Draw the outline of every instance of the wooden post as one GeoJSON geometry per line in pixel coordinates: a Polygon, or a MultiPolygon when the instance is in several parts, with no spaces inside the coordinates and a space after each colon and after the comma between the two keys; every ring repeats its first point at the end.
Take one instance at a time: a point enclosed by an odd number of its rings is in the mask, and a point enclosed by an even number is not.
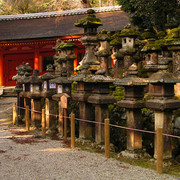
{"type": "Polygon", "coordinates": [[[26,106],[25,111],[25,118],[26,126],[26,130],[29,131],[29,106],[26,106]]]}
{"type": "Polygon", "coordinates": [[[64,141],[67,141],[67,109],[64,109],[64,141]]]}
{"type": "Polygon", "coordinates": [[[74,115],[75,114],[71,113],[71,148],[74,148],[75,146],[75,120],[74,115]]]}
{"type": "Polygon", "coordinates": [[[105,155],[108,159],[110,156],[110,136],[109,123],[109,119],[105,119],[105,155]]]}
{"type": "Polygon", "coordinates": [[[162,132],[162,128],[158,128],[157,131],[157,173],[162,174],[163,164],[163,139],[162,132]]]}
{"type": "Polygon", "coordinates": [[[63,108],[61,107],[61,103],[59,100],[59,113],[58,126],[58,130],[61,136],[62,135],[63,137],[63,108]]]}
{"type": "Polygon", "coordinates": [[[42,109],[42,124],[41,122],[42,128],[42,136],[45,136],[46,134],[46,126],[45,113],[45,109],[42,109]]]}
{"type": "Polygon", "coordinates": [[[15,125],[17,121],[17,116],[16,107],[16,103],[13,103],[13,125],[15,125]]]}

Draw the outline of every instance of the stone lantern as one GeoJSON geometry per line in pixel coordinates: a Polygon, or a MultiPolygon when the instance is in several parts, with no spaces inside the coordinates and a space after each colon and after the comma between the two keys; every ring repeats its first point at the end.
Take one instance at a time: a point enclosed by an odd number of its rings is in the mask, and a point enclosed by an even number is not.
{"type": "MultiPolygon", "coordinates": [[[[17,81],[17,82],[16,86],[14,90],[17,94],[17,107],[24,107],[24,98],[20,97],[20,93],[22,90],[22,83],[20,83],[21,79],[24,77],[25,71],[25,63],[22,63],[22,64],[17,67],[16,66],[17,73],[12,79],[16,81],[17,81]]],[[[24,116],[24,110],[19,108],[17,110],[17,115],[16,124],[17,124],[21,121],[24,116]]]]}
{"type": "Polygon", "coordinates": [[[60,54],[59,52],[58,63],[62,64],[60,76],[54,79],[50,80],[50,83],[56,83],[56,95],[55,93],[52,97],[53,100],[58,101],[59,105],[59,133],[63,134],[63,119],[61,118],[63,115],[63,111],[66,111],[68,107],[67,108],[63,110],[62,105],[61,98],[63,94],[66,94],[69,98],[71,95],[71,87],[72,81],[68,80],[68,77],[73,74],[74,70],[73,65],[74,67],[74,60],[76,59],[75,52],[76,45],[70,42],[65,43],[63,42],[59,44],[60,54]]]}
{"type": "MultiPolygon", "coordinates": [[[[116,79],[114,83],[117,86],[123,86],[125,90],[125,98],[118,103],[118,106],[121,107],[126,108],[127,122],[127,127],[138,129],[142,129],[142,115],[141,110],[145,105],[143,100],[144,96],[144,89],[145,87],[148,83],[146,79],[141,78],[137,77],[138,72],[137,69],[137,65],[134,63],[129,67],[128,72],[128,76],[122,79],[116,79]]],[[[139,132],[131,130],[127,130],[127,150],[133,151],[142,148],[142,134],[139,132]]]]}
{"type": "Polygon", "coordinates": [[[116,33],[111,37],[113,39],[110,42],[111,47],[112,45],[112,53],[111,57],[113,61],[114,77],[115,78],[119,78],[117,77],[122,76],[124,69],[124,55],[118,51],[122,48],[122,40],[120,34],[120,32],[118,32],[116,33]]]}
{"type": "Polygon", "coordinates": [[[56,78],[58,76],[53,73],[53,67],[50,63],[47,67],[47,71],[49,71],[41,76],[42,82],[42,86],[41,97],[44,98],[45,98],[45,103],[46,121],[46,127],[51,130],[55,130],[56,126],[56,117],[49,114],[56,114],[56,102],[52,100],[52,96],[56,93],[56,84],[49,81],[52,79],[56,78]]]}
{"type": "Polygon", "coordinates": [[[158,55],[162,50],[160,45],[156,39],[155,40],[155,35],[152,33],[147,31],[143,33],[142,34],[141,36],[145,39],[141,42],[145,41],[143,42],[145,43],[141,50],[142,54],[143,53],[145,57],[145,65],[143,67],[144,71],[146,71],[149,77],[152,73],[154,73],[158,71],[158,55]]]}
{"type": "MultiPolygon", "coordinates": [[[[146,103],[146,107],[154,111],[155,117],[155,130],[156,132],[158,127],[163,129],[163,133],[167,134],[171,134],[172,132],[172,112],[174,109],[178,109],[180,106],[180,102],[176,99],[174,99],[174,84],[180,82],[173,74],[168,72],[167,70],[168,66],[167,65],[168,59],[167,62],[164,56],[164,64],[161,64],[161,69],[157,72],[151,75],[149,79],[149,83],[151,84],[150,94],[151,93],[153,97],[149,100],[146,103]]],[[[163,136],[163,144],[164,142],[163,151],[163,159],[167,159],[172,157],[172,153],[171,138],[167,137],[168,136],[163,136]]],[[[157,157],[157,149],[156,138],[155,140],[155,144],[154,157],[157,157]]]]}
{"type": "Polygon", "coordinates": [[[39,128],[41,125],[41,104],[40,100],[41,98],[40,94],[41,96],[42,79],[41,79],[39,74],[39,70],[35,69],[33,72],[33,73],[30,79],[30,92],[29,96],[31,99],[31,119],[33,126],[36,126],[34,127],[39,128]]]}
{"type": "Polygon", "coordinates": [[[52,83],[56,83],[56,95],[55,93],[52,97],[52,99],[58,102],[59,110],[59,115],[58,130],[61,135],[63,135],[63,117],[62,119],[64,112],[67,116],[67,112],[65,113],[69,108],[68,104],[67,102],[67,106],[65,109],[64,106],[62,104],[61,99],[62,95],[66,95],[68,98],[69,99],[71,95],[71,87],[72,81],[68,80],[67,77],[62,75],[62,76],[51,80],[52,83]]]}
{"type": "MultiPolygon", "coordinates": [[[[103,123],[105,119],[109,117],[108,105],[116,102],[115,98],[111,95],[109,93],[109,86],[112,85],[113,81],[113,79],[107,76],[105,76],[106,71],[103,69],[99,69],[101,70],[97,71],[95,76],[91,75],[90,77],[84,78],[84,82],[91,84],[92,84],[92,89],[91,94],[88,98],[87,102],[95,105],[95,121],[101,123],[103,123]]],[[[103,126],[100,124],[96,124],[95,129],[95,142],[100,143],[104,142],[104,126],[103,126]]]]}
{"type": "Polygon", "coordinates": [[[101,67],[106,70],[106,75],[110,75],[111,73],[111,69],[112,69],[111,65],[111,61],[110,54],[111,56],[110,42],[109,44],[110,40],[110,36],[107,31],[103,30],[103,31],[98,32],[98,39],[100,44],[98,50],[96,54],[99,57],[100,61],[100,67],[101,67]]]}
{"type": "MultiPolygon", "coordinates": [[[[80,119],[93,120],[92,113],[92,107],[93,109],[92,103],[95,104],[95,111],[98,115],[95,115],[95,121],[100,122],[104,121],[104,118],[108,118],[107,108],[107,104],[114,102],[114,98],[109,96],[108,91],[109,85],[113,80],[109,77],[105,77],[105,70],[100,67],[100,63],[95,55],[95,49],[98,43],[97,32],[97,28],[102,24],[100,20],[94,15],[95,11],[91,9],[87,11],[87,16],[79,21],[79,23],[74,23],[78,27],[84,28],[84,35],[81,39],[82,43],[86,46],[86,51],[80,69],[80,74],[75,76],[71,76],[70,80],[75,81],[78,83],[76,92],[72,94],[72,99],[79,102],[80,119]]],[[[79,124],[79,138],[92,138],[92,124],[86,122],[80,121],[79,124]]],[[[96,129],[95,140],[99,143],[103,141],[103,132],[101,124],[96,124],[96,129]]]]}
{"type": "Polygon", "coordinates": [[[133,64],[133,60],[132,56],[136,53],[135,44],[135,38],[137,37],[136,32],[133,28],[132,30],[128,24],[121,32],[120,37],[121,35],[122,41],[122,47],[119,51],[122,55],[123,53],[124,59],[124,67],[126,70],[133,64]]]}
{"type": "Polygon", "coordinates": [[[31,107],[31,101],[29,97],[30,89],[30,80],[32,68],[30,67],[28,63],[26,63],[25,66],[25,71],[24,78],[23,78],[19,81],[22,85],[22,92],[20,93],[20,97],[24,98],[24,107],[29,106],[30,109],[31,107]]]}
{"type": "Polygon", "coordinates": [[[58,59],[59,57],[60,51],[60,47],[61,41],[59,38],[56,42],[56,46],[52,48],[56,51],[56,53],[53,58],[54,60],[55,74],[57,75],[61,75],[62,63],[60,63],[58,59]]]}
{"type": "MultiPolygon", "coordinates": [[[[171,29],[169,34],[165,38],[165,44],[168,50],[172,52],[173,71],[173,72],[176,76],[176,78],[177,76],[179,80],[180,78],[180,27],[172,29],[171,29]]],[[[178,82],[175,87],[176,95],[180,96],[180,85],[178,82]]]]}

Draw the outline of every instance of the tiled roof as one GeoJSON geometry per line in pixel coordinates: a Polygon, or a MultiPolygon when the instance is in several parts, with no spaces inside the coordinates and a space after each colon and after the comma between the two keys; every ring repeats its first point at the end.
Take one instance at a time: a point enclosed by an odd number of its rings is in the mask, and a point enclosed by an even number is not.
{"type": "Polygon", "coordinates": [[[29,19],[33,19],[48,18],[62,16],[68,16],[79,15],[86,14],[88,9],[94,9],[96,13],[104,12],[108,12],[117,11],[121,10],[121,6],[109,6],[107,7],[102,7],[92,8],[88,8],[72,10],[57,11],[49,12],[34,13],[26,14],[10,15],[0,15],[0,21],[9,21],[14,20],[29,19]]]}
{"type": "MultiPolygon", "coordinates": [[[[70,10],[66,11],[38,13],[32,14],[16,15],[0,16],[0,41],[17,40],[33,39],[52,38],[58,38],[63,36],[72,35],[79,35],[83,34],[83,29],[74,26],[74,23],[77,23],[78,21],[86,16],[87,9],[80,9],[78,10],[70,10]]],[[[96,12],[96,16],[102,20],[103,26],[99,27],[97,31],[104,29],[108,31],[118,31],[123,29],[123,27],[130,23],[128,19],[128,14],[121,10],[120,6],[116,6],[114,7],[109,7],[93,8],[96,12]]]]}

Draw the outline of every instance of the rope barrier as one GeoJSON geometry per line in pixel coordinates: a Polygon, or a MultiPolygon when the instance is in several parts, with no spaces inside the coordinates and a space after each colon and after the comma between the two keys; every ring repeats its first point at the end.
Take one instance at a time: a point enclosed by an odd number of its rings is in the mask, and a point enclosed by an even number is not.
{"type": "MultiPolygon", "coordinates": [[[[144,133],[155,134],[157,134],[157,132],[150,131],[138,129],[127,127],[117,125],[109,124],[109,126],[128,130],[136,131],[144,133]]],[[[106,123],[99,122],[88,120],[77,118],[74,119],[80,121],[85,122],[97,124],[103,125],[106,123]]],[[[164,134],[163,132],[163,136],[172,137],[172,138],[176,138],[180,139],[180,136],[177,136],[169,134],[164,134]]],[[[57,117],[55,118],[59,117],[59,115],[51,114],[44,113],[47,115],[57,117]]],[[[40,111],[32,110],[30,109],[31,112],[41,113],[42,115],[42,112],[40,111]]],[[[62,116],[60,117],[70,119],[70,117],[66,116],[62,116]]],[[[16,107],[21,109],[25,109],[25,108],[17,106],[16,107]]],[[[9,109],[11,108],[9,108],[5,110],[0,112],[0,113],[5,111],[9,109]]]]}
{"type": "Polygon", "coordinates": [[[137,131],[147,133],[156,134],[156,132],[151,131],[143,130],[132,128],[121,126],[117,125],[109,124],[109,126],[115,127],[123,129],[137,131]]]}
{"type": "Polygon", "coordinates": [[[104,124],[104,123],[93,121],[87,120],[76,118],[74,119],[76,120],[86,122],[97,124],[105,125],[104,124]]]}

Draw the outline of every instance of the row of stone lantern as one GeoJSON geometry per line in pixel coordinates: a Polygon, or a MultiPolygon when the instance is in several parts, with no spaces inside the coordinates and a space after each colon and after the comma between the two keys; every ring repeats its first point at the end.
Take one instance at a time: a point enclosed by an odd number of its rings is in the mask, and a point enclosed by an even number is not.
{"type": "Polygon", "coordinates": [[[40,76],[38,70],[34,70],[32,76],[31,75],[32,68],[27,64],[23,64],[17,67],[18,73],[13,79],[17,81],[17,85],[15,89],[19,97],[23,99],[23,103],[19,103],[20,101],[18,97],[18,101],[18,115],[24,117],[24,112],[22,115],[19,111],[19,109],[22,110],[20,107],[24,107],[29,106],[31,109],[30,117],[32,122],[32,125],[38,129],[41,125],[41,108],[42,110],[41,98],[44,98],[45,100],[46,124],[46,128],[50,130],[54,133],[56,129],[57,124],[57,120],[55,116],[53,116],[57,114],[56,103],[54,100],[60,101],[60,96],[64,93],[71,94],[71,81],[68,81],[68,77],[72,73],[73,61],[76,58],[74,49],[76,46],[70,42],[66,43],[60,43],[57,45],[61,47],[56,48],[56,53],[55,60],[57,59],[60,68],[58,69],[59,73],[53,73],[53,65],[47,65],[47,73],[40,76]],[[59,58],[56,58],[57,54],[59,58]],[[24,73],[21,73],[23,69],[24,73]],[[59,98],[53,98],[57,96],[59,98]]]}
{"type": "MultiPolygon", "coordinates": [[[[108,104],[114,103],[115,101],[114,97],[109,94],[109,85],[113,83],[113,79],[104,74],[108,74],[108,66],[107,68],[108,59],[105,57],[110,54],[104,52],[104,47],[97,53],[96,48],[98,44],[97,28],[102,25],[101,21],[94,15],[94,10],[88,10],[87,13],[88,15],[77,23],[75,25],[84,29],[84,36],[79,40],[85,45],[86,49],[85,55],[81,63],[80,72],[79,74],[70,78],[72,81],[76,81],[78,83],[77,87],[77,91],[72,95],[72,99],[79,102],[80,119],[89,120],[95,120],[97,122],[95,126],[95,142],[100,143],[104,141],[104,129],[102,124],[105,118],[108,118],[108,104]],[[101,62],[101,66],[97,58],[96,53],[102,58],[104,53],[104,58],[101,62]],[[92,110],[94,104],[95,106],[95,117],[92,116],[92,110]],[[103,65],[106,64],[106,66],[103,65]]],[[[92,138],[92,124],[90,123],[79,121],[79,138],[92,138]]],[[[103,41],[104,39],[101,37],[100,41],[102,46],[106,46],[103,41]]]]}
{"type": "MultiPolygon", "coordinates": [[[[111,67],[110,56],[109,35],[104,31],[97,35],[97,28],[102,25],[101,21],[93,14],[94,10],[89,10],[86,17],[75,24],[78,27],[84,28],[84,36],[80,39],[86,48],[86,52],[79,69],[80,73],[72,77],[73,71],[73,61],[76,57],[74,51],[75,46],[71,42],[64,43],[58,40],[55,47],[56,53],[54,57],[55,63],[55,74],[52,66],[48,66],[47,71],[49,71],[40,77],[37,70],[34,70],[33,75],[30,77],[30,68],[27,68],[22,79],[22,74],[19,72],[17,76],[17,89],[21,85],[23,90],[20,94],[20,97],[24,98],[24,105],[30,105],[32,110],[31,117],[34,126],[40,127],[40,117],[37,111],[41,111],[40,98],[45,98],[46,120],[46,127],[52,131],[56,130],[57,124],[56,116],[52,116],[51,114],[57,115],[57,109],[59,109],[59,114],[63,115],[63,108],[67,108],[61,100],[62,95],[65,95],[66,99],[71,96],[71,85],[74,80],[78,83],[76,92],[72,94],[72,99],[79,102],[80,119],[89,120],[94,120],[97,122],[95,126],[95,140],[98,144],[104,141],[104,130],[101,123],[108,117],[108,105],[116,102],[114,98],[109,92],[109,86],[114,83],[117,86],[123,86],[125,90],[125,99],[117,103],[118,105],[126,109],[127,119],[127,126],[133,128],[142,129],[141,123],[142,119],[141,108],[146,107],[155,112],[155,130],[159,127],[163,127],[163,132],[171,134],[172,126],[172,110],[180,107],[180,102],[173,99],[174,93],[174,84],[180,82],[167,71],[169,61],[168,57],[162,57],[158,59],[157,51],[161,49],[155,45],[153,46],[154,40],[149,40],[149,44],[143,45],[143,48],[135,42],[136,32],[128,27],[123,30],[120,35],[122,42],[122,48],[118,49],[114,49],[112,57],[118,62],[117,71],[121,64],[127,71],[125,78],[115,80],[109,77],[111,67]],[[147,55],[146,62],[144,70],[148,72],[149,78],[138,78],[138,68],[137,64],[142,57],[143,52],[147,55]],[[147,102],[143,101],[144,95],[144,89],[149,84],[149,91],[154,97],[147,102]],[[92,116],[93,107],[95,111],[95,117],[92,116]],[[97,51],[98,42],[101,43],[97,51]],[[57,101],[59,106],[57,108],[57,101]]],[[[142,149],[142,134],[128,129],[127,134],[127,149],[131,150],[142,149]]],[[[93,137],[92,124],[81,121],[79,123],[79,138],[89,138],[93,137]]],[[[164,149],[164,158],[171,158],[171,144],[169,138],[164,138],[164,143],[168,144],[164,149]]],[[[59,119],[60,126],[59,131],[63,135],[63,120],[59,119]]],[[[155,145],[155,157],[156,155],[156,143],[155,145]]],[[[118,72],[115,77],[118,77],[118,72]]]]}

